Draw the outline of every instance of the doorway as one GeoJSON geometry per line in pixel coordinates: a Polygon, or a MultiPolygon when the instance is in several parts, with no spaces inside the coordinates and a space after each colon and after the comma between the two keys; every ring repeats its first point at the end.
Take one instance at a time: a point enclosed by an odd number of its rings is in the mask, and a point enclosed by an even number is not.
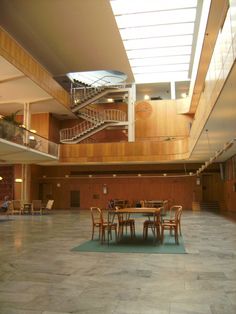
{"type": "Polygon", "coordinates": [[[78,190],[74,190],[70,192],[70,207],[80,207],[80,191],[78,190]]]}
{"type": "Polygon", "coordinates": [[[40,183],[39,186],[39,199],[42,200],[43,203],[46,203],[49,199],[53,199],[52,190],[52,184],[50,183],[40,183]]]}

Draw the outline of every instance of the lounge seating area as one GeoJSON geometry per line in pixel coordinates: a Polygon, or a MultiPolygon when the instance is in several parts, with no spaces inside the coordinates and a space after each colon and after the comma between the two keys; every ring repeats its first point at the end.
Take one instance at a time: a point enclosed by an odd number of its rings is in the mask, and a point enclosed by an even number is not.
{"type": "Polygon", "coordinates": [[[8,216],[11,215],[22,215],[27,214],[31,215],[40,214],[38,215],[48,214],[52,212],[53,204],[54,204],[54,200],[48,200],[46,204],[45,204],[40,200],[32,200],[32,202],[23,202],[19,200],[11,200],[13,201],[9,201],[9,205],[7,210],[5,214],[8,216]]]}

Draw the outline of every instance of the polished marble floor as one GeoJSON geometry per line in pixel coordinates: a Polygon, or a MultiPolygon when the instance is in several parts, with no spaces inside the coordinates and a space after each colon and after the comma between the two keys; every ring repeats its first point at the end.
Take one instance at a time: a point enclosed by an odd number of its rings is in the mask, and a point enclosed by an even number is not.
{"type": "Polygon", "coordinates": [[[6,222],[0,222],[0,314],[59,314],[71,313],[98,314],[236,314],[236,222],[226,217],[207,212],[184,212],[182,219],[182,228],[185,245],[188,254],[173,255],[152,254],[94,253],[72,252],[72,248],[89,239],[91,232],[89,211],[67,212],[60,211],[51,215],[12,217],[6,222]]]}

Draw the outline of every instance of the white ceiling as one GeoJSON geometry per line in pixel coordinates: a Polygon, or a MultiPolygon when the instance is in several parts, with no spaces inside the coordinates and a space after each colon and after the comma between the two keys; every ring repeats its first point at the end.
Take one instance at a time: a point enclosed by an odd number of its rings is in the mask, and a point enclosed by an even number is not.
{"type": "MultiPolygon", "coordinates": [[[[129,82],[133,81],[133,77],[112,11],[108,0],[77,0],[57,1],[56,6],[54,1],[42,0],[38,1],[18,0],[0,0],[0,20],[2,27],[14,37],[56,78],[63,78],[66,73],[78,71],[103,70],[117,70],[127,74],[129,82]]],[[[23,109],[24,103],[32,103],[32,112],[51,112],[59,116],[73,117],[72,113],[53,99],[45,92],[0,56],[0,114],[7,114],[23,109]]],[[[236,70],[234,69],[204,129],[208,131],[208,136],[204,130],[191,157],[187,162],[204,161],[210,157],[228,141],[236,136],[235,124],[236,111],[235,107],[236,93],[233,86],[236,79],[236,70]]],[[[168,98],[170,91],[168,84],[164,83],[159,85],[155,84],[137,86],[138,98],[143,94],[149,93],[152,97],[168,98]]],[[[221,161],[236,153],[235,144],[227,153],[221,156],[221,161]]],[[[186,91],[187,87],[183,84],[179,84],[179,94],[186,91]]]]}

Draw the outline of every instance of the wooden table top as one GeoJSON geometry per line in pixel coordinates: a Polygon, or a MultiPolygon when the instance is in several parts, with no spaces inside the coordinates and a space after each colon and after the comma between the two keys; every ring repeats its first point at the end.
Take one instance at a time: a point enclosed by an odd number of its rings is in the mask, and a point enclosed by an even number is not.
{"type": "Polygon", "coordinates": [[[152,214],[160,211],[160,209],[158,208],[145,207],[141,207],[139,208],[126,208],[118,209],[113,212],[118,213],[141,213],[146,214],[150,213],[152,214]]]}

